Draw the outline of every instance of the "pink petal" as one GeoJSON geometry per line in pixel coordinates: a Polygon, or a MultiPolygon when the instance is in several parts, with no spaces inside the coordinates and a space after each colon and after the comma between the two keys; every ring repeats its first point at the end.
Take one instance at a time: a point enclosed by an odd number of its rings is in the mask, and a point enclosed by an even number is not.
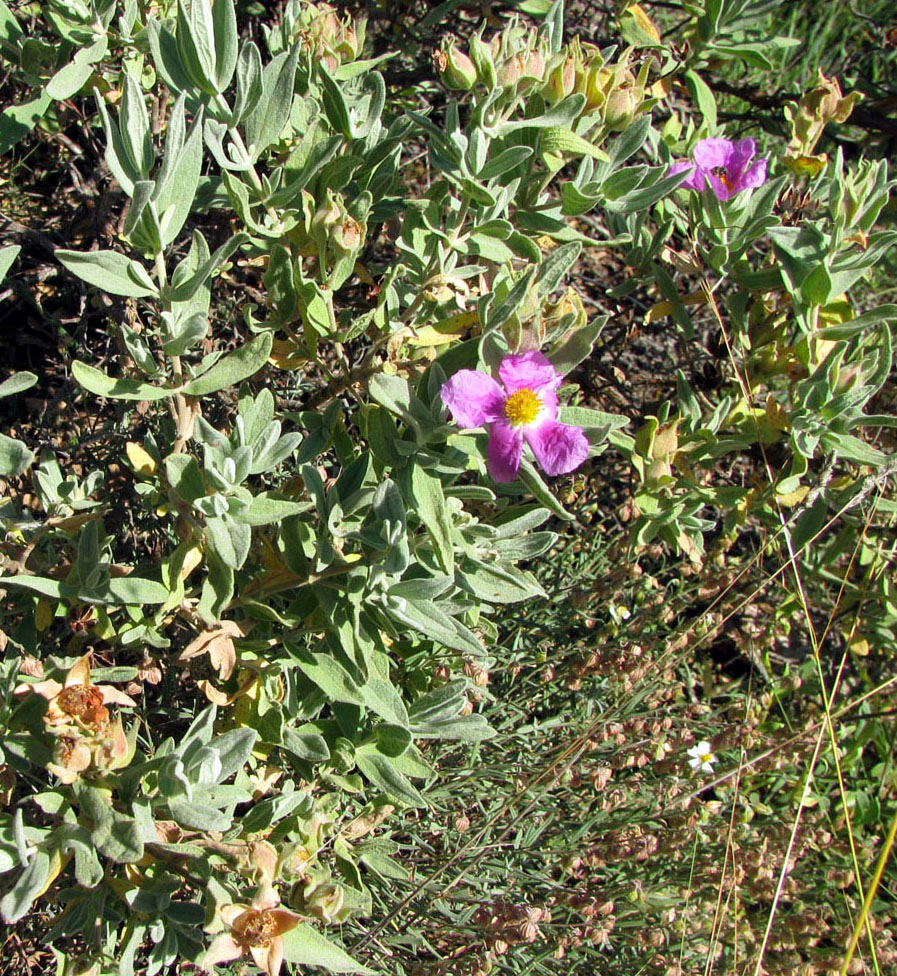
{"type": "Polygon", "coordinates": [[[63,689],[63,685],[59,682],[52,679],[47,679],[43,681],[34,683],[24,682],[16,686],[13,693],[17,695],[25,694],[29,692],[34,692],[44,697],[49,700],[56,697],[63,689]]]}
{"type": "Polygon", "coordinates": [[[667,175],[670,176],[687,171],[691,171],[689,176],[679,186],[697,190],[703,189],[704,183],[703,172],[688,161],[680,161],[671,165],[667,175]]]}
{"type": "Polygon", "coordinates": [[[274,918],[276,923],[276,934],[280,936],[296,927],[299,923],[299,916],[293,912],[286,909],[270,909],[270,916],[274,918]]]}
{"type": "Polygon", "coordinates": [[[212,966],[239,958],[244,953],[242,948],[228,933],[222,933],[215,938],[207,950],[201,962],[201,968],[206,971],[210,970],[212,966]]]}
{"type": "Polygon", "coordinates": [[[452,415],[452,419],[462,428],[474,428],[497,419],[503,416],[505,396],[497,382],[485,373],[472,370],[459,370],[442,387],[440,393],[441,399],[452,415]]]}
{"type": "Polygon", "coordinates": [[[535,350],[524,353],[507,355],[503,360],[499,368],[499,376],[509,394],[520,389],[527,388],[542,395],[543,391],[554,391],[561,385],[563,378],[540,351],[535,350]]]}
{"type": "Polygon", "coordinates": [[[567,473],[579,467],[588,457],[589,443],[582,428],[550,420],[525,431],[524,436],[544,471],[551,476],[567,473]]]}
{"type": "Polygon", "coordinates": [[[709,138],[699,141],[696,145],[693,152],[693,160],[700,169],[711,170],[718,167],[729,167],[735,145],[729,140],[718,138],[709,138]]]}
{"type": "Polygon", "coordinates": [[[280,903],[280,899],[274,887],[269,883],[264,883],[259,886],[255,895],[252,900],[252,907],[258,910],[264,910],[273,908],[280,903]]]}
{"type": "Polygon", "coordinates": [[[491,424],[487,458],[487,467],[490,475],[495,482],[509,482],[516,479],[521,460],[523,443],[523,435],[520,429],[515,429],[507,420],[500,420],[491,424]]]}
{"type": "Polygon", "coordinates": [[[764,185],[767,179],[768,159],[759,159],[744,173],[739,181],[739,188],[757,188],[764,185]]]}
{"type": "Polygon", "coordinates": [[[756,146],[755,141],[751,138],[746,138],[733,144],[727,168],[730,174],[736,176],[742,173],[748,166],[756,154],[756,146]]]}
{"type": "Polygon", "coordinates": [[[705,173],[708,184],[717,198],[722,201],[729,201],[732,192],[722,181],[719,177],[712,173],[705,173]]]}
{"type": "Polygon", "coordinates": [[[272,941],[268,951],[267,970],[270,976],[278,976],[280,971],[283,959],[283,938],[275,938],[272,941]]]}
{"type": "Polygon", "coordinates": [[[223,921],[229,926],[233,926],[236,919],[252,910],[252,906],[245,904],[231,904],[220,907],[219,913],[223,921]]]}

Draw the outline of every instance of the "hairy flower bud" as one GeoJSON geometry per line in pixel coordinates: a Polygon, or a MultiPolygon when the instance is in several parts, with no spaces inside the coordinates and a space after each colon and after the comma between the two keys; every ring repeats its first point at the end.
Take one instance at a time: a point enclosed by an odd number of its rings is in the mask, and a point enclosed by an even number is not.
{"type": "Polygon", "coordinates": [[[472,89],[477,80],[477,70],[472,60],[465,54],[457,49],[453,41],[449,41],[447,45],[433,54],[433,61],[436,68],[444,85],[451,90],[466,91],[472,89]]]}
{"type": "Polygon", "coordinates": [[[477,75],[477,80],[489,90],[495,89],[497,83],[497,79],[495,63],[490,46],[486,44],[478,34],[474,34],[470,39],[468,47],[471,60],[475,67],[477,75]]]}
{"type": "Polygon", "coordinates": [[[345,891],[341,885],[333,883],[325,883],[317,886],[304,898],[304,910],[310,915],[321,920],[326,924],[331,923],[339,913],[345,903],[345,891]]]}
{"type": "Polygon", "coordinates": [[[546,83],[542,90],[542,95],[547,103],[553,104],[562,100],[574,92],[576,80],[576,73],[574,60],[571,56],[566,55],[549,66],[546,83]]]}
{"type": "Polygon", "coordinates": [[[497,80],[499,85],[503,88],[507,89],[515,87],[523,76],[524,62],[521,54],[512,55],[497,67],[497,80]]]}
{"type": "MultiPolygon", "coordinates": [[[[607,98],[604,109],[604,121],[608,128],[614,131],[621,131],[630,125],[642,100],[643,93],[638,91],[634,86],[628,85],[613,90],[607,98]]],[[[631,73],[627,72],[631,79],[631,73]]]]}

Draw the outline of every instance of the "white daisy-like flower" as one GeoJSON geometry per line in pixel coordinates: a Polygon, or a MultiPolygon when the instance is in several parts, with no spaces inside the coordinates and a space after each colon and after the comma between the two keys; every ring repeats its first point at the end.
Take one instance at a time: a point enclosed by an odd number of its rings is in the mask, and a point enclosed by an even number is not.
{"type": "Polygon", "coordinates": [[[701,740],[698,744],[687,751],[689,757],[689,764],[694,771],[697,771],[709,773],[713,772],[713,764],[718,760],[711,748],[710,743],[705,740],[701,740]]]}
{"type": "Polygon", "coordinates": [[[630,619],[632,615],[630,609],[624,605],[609,605],[609,611],[610,615],[614,622],[618,624],[622,621],[626,621],[630,619]]]}

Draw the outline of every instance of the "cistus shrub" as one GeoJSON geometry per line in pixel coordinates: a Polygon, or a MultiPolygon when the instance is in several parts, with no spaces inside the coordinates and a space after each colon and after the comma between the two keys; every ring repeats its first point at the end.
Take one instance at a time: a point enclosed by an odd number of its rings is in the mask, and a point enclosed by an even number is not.
{"type": "MultiPolygon", "coordinates": [[[[888,459],[863,433],[896,421],[865,409],[891,370],[893,305],[859,310],[850,293],[897,238],[875,224],[891,189],[885,163],[810,156],[827,121],[844,122],[854,102],[824,77],[818,95],[787,107],[793,141],[761,145],[719,127],[714,94],[701,75],[711,61],[756,62],[758,25],[733,2],[689,6],[691,44],[673,48],[638,4],[621,4],[619,35],[606,48],[565,34],[563,0],[443,44],[412,88],[389,75],[396,49],[373,53],[364,23],[325,5],[291,0],[258,41],[243,35],[234,0],[48,2],[32,21],[0,4],[3,52],[30,107],[7,142],[37,137],[62,103],[75,98],[101,145],[119,206],[111,239],[54,252],[69,283],[106,309],[115,356],[82,342],[69,363],[79,408],[112,417],[119,437],[117,472],[69,466],[66,452],[2,435],[3,658],[0,667],[0,756],[11,799],[0,812],[0,913],[11,924],[42,904],[51,916],[50,943],[79,946],[59,971],[154,975],[186,960],[207,968],[242,957],[274,975],[284,960],[347,973],[377,970],[351,957],[326,928],[373,910],[366,876],[403,877],[388,818],[398,808],[426,807],[431,739],[476,743],[492,735],[469,676],[494,658],[498,607],[552,597],[525,567],[556,543],[547,520],[571,520],[551,480],[581,470],[600,478],[602,452],[612,446],[633,464],[631,546],[659,543],[700,563],[708,531],[735,537],[748,514],[786,532],[798,553],[834,510],[852,504],[888,459]],[[678,373],[676,400],[635,421],[589,407],[575,387],[606,324],[565,281],[582,253],[598,245],[616,252],[627,271],[612,293],[652,295],[644,320],[691,344],[697,315],[718,323],[732,381],[707,393],[678,373]],[[770,446],[766,485],[742,483],[725,461],[770,446]],[[123,546],[124,512],[139,540],[123,546]],[[822,458],[839,474],[815,483],[822,458]]],[[[19,373],[0,392],[17,395],[37,378],[19,373]]],[[[0,253],[4,272],[15,273],[16,246],[0,253]]]]}

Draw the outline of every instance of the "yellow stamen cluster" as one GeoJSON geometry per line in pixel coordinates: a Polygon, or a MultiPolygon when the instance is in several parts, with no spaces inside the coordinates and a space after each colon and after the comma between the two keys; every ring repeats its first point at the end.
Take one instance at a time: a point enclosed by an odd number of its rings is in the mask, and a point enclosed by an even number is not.
{"type": "Polygon", "coordinates": [[[515,426],[521,426],[533,423],[537,418],[541,409],[541,402],[539,396],[529,388],[522,388],[509,395],[505,403],[505,416],[515,426]]]}

